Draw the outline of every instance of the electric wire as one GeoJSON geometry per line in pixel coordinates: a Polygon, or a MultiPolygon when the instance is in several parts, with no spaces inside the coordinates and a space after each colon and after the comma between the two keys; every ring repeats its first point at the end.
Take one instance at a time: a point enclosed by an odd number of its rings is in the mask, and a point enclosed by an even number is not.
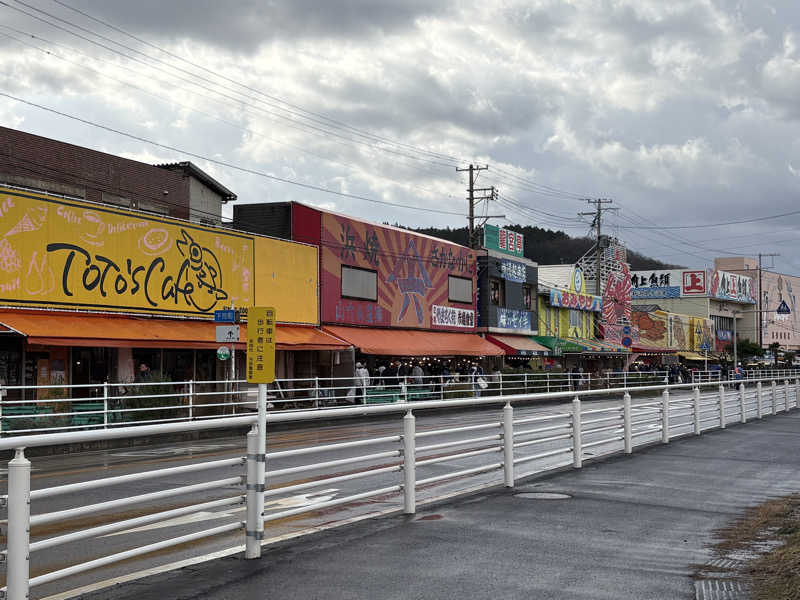
{"type": "Polygon", "coordinates": [[[0,95],[15,101],[103,130],[158,147],[202,160],[238,171],[265,178],[274,181],[347,198],[399,208],[439,214],[454,215],[461,217],[467,217],[464,213],[408,205],[379,200],[356,194],[352,194],[269,174],[265,172],[206,156],[152,140],[70,114],[0,91],[0,95]]]}

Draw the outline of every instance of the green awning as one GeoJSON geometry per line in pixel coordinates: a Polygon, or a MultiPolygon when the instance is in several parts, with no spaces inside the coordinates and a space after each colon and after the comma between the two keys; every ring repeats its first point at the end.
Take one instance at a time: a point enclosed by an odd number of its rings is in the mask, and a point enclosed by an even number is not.
{"type": "Polygon", "coordinates": [[[584,351],[584,347],[568,340],[554,336],[530,336],[533,340],[550,349],[554,356],[559,356],[565,353],[580,353],[584,351]]]}

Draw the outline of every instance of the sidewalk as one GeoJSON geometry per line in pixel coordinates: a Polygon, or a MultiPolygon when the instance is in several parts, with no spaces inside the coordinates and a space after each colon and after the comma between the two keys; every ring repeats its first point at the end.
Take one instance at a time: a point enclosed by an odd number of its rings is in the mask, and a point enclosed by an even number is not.
{"type": "Polygon", "coordinates": [[[394,599],[602,599],[661,600],[694,598],[693,566],[709,561],[713,532],[738,516],[745,507],[800,490],[800,413],[795,411],[774,417],[639,451],[632,455],[585,465],[583,469],[521,483],[513,490],[499,489],[422,509],[413,517],[393,516],[363,522],[265,548],[263,559],[248,561],[235,557],[200,564],[82,596],[86,600],[169,600],[394,599]],[[530,495],[544,492],[568,495],[561,499],[541,499],[530,495]]]}

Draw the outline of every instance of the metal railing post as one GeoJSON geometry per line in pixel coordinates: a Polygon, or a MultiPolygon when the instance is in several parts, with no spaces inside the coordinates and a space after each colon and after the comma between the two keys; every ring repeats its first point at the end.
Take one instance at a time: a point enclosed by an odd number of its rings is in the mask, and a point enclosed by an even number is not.
{"type": "Polygon", "coordinates": [[[24,448],[16,448],[15,456],[8,464],[8,513],[7,536],[7,596],[9,600],[27,600],[29,596],[29,553],[30,531],[30,482],[31,464],[24,454],[24,448]]]}
{"type": "Polygon", "coordinates": [[[662,394],[662,443],[666,444],[670,442],[669,422],[670,424],[669,403],[670,394],[668,389],[665,389],[662,394]]]}
{"type": "Polygon", "coordinates": [[[404,378],[403,381],[402,392],[403,390],[403,400],[406,404],[408,401],[408,382],[407,378],[404,378]]]}
{"type": "Polygon", "coordinates": [[[314,380],[314,406],[315,408],[319,408],[319,390],[320,392],[319,383],[319,377],[315,377],[314,380]]]}
{"type": "Polygon", "coordinates": [[[759,380],[756,387],[757,407],[757,418],[762,420],[763,416],[763,406],[762,401],[763,403],[762,390],[762,384],[759,380]]]}
{"type": "Polygon", "coordinates": [[[505,487],[513,488],[515,479],[514,470],[514,446],[513,415],[513,408],[510,403],[506,403],[503,409],[503,437],[504,459],[504,473],[505,487]]]}
{"type": "Polygon", "coordinates": [[[720,428],[724,430],[726,426],[725,409],[725,392],[724,385],[719,385],[719,401],[720,423],[720,428]]]}
{"type": "Polygon", "coordinates": [[[694,402],[693,411],[694,433],[696,435],[701,435],[701,393],[699,387],[693,387],[693,398],[694,402]]]}
{"type": "Polygon", "coordinates": [[[524,393],[528,394],[528,375],[526,372],[524,375],[524,393]]]}
{"type": "Polygon", "coordinates": [[[247,455],[246,459],[247,468],[246,491],[246,559],[260,558],[261,554],[261,540],[263,536],[263,522],[260,518],[260,514],[264,507],[258,507],[258,491],[264,491],[258,482],[258,464],[260,457],[258,453],[258,428],[254,425],[246,435],[247,443],[247,455]],[[261,522],[261,538],[258,534],[260,520],[261,522]]]}
{"type": "Polygon", "coordinates": [[[582,468],[582,438],[581,415],[581,400],[576,396],[573,401],[572,427],[573,429],[573,464],[574,468],[582,468]]]}
{"type": "Polygon", "coordinates": [[[547,393],[550,393],[550,372],[546,373],[546,389],[547,393]]]}
{"type": "Polygon", "coordinates": [[[416,511],[416,477],[415,468],[416,462],[415,417],[410,409],[403,418],[403,461],[404,483],[403,487],[404,495],[404,514],[414,514],[416,511]]]}
{"type": "Polygon", "coordinates": [[[739,393],[740,415],[740,423],[746,423],[746,408],[745,403],[746,395],[745,386],[742,382],[739,387],[739,393]]]}
{"type": "Polygon", "coordinates": [[[623,386],[626,390],[627,388],[627,371],[623,371],[623,386]]]}
{"type": "Polygon", "coordinates": [[[777,415],[777,392],[776,381],[772,379],[771,383],[772,405],[772,415],[777,415]]]}
{"type": "Polygon", "coordinates": [[[795,378],[794,391],[795,393],[794,398],[794,402],[795,408],[796,408],[800,407],[800,379],[795,378]]]}
{"type": "Polygon", "coordinates": [[[625,391],[623,398],[623,418],[624,440],[624,450],[626,454],[632,454],[632,418],[631,397],[629,393],[625,391]]]}
{"type": "Polygon", "coordinates": [[[103,426],[105,430],[108,425],[108,408],[109,386],[108,382],[103,382],[103,426]]]}
{"type": "Polygon", "coordinates": [[[784,382],[784,412],[788,412],[790,410],[789,401],[789,383],[787,378],[784,382]]]}
{"type": "Polygon", "coordinates": [[[2,435],[2,429],[3,431],[2,422],[2,414],[3,400],[6,395],[7,392],[3,386],[0,386],[0,435],[2,435]]]}
{"type": "Polygon", "coordinates": [[[188,398],[189,402],[188,407],[188,416],[190,421],[193,420],[193,412],[195,389],[195,383],[192,379],[189,382],[189,391],[188,398]]]}

